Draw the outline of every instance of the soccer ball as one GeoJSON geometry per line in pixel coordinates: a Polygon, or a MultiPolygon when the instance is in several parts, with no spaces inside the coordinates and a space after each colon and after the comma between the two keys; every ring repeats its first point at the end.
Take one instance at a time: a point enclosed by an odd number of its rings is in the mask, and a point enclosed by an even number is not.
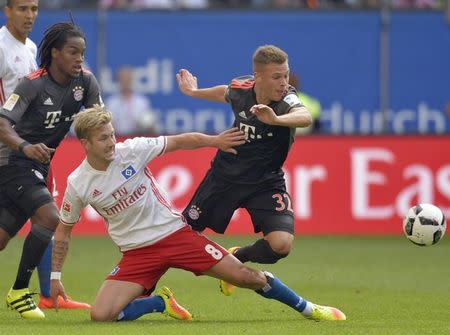
{"type": "Polygon", "coordinates": [[[446,221],[443,212],[437,207],[431,204],[418,204],[418,205],[411,207],[404,218],[403,223],[403,229],[406,236],[412,243],[421,246],[428,246],[433,245],[440,241],[444,235],[446,230],[446,221]]]}

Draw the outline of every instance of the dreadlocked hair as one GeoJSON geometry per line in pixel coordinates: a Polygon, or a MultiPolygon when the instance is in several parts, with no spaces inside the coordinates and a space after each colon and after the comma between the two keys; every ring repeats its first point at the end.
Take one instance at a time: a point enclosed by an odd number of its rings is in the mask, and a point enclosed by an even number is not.
{"type": "Polygon", "coordinates": [[[85,35],[80,28],[72,23],[67,22],[57,23],[53,25],[45,31],[44,36],[42,40],[39,45],[40,68],[47,68],[50,66],[52,57],[51,56],[51,50],[54,48],[61,50],[69,38],[74,37],[81,37],[86,41],[85,35]]]}

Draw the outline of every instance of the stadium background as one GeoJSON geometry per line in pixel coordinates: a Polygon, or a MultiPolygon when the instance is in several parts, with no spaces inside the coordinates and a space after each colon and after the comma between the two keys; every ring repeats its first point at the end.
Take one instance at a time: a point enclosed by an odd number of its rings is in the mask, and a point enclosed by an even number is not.
{"type": "MultiPolygon", "coordinates": [[[[291,70],[300,73],[305,91],[318,98],[322,105],[321,134],[298,137],[285,166],[296,215],[296,231],[311,234],[397,234],[401,232],[401,217],[409,206],[419,202],[430,202],[438,205],[450,217],[450,119],[444,110],[450,98],[450,25],[441,11],[406,12],[360,11],[289,12],[285,11],[150,11],[138,12],[116,11],[73,11],[74,18],[87,35],[87,64],[98,77],[105,97],[117,90],[113,74],[124,63],[134,68],[137,79],[137,90],[149,96],[158,113],[159,130],[164,134],[192,131],[215,133],[227,127],[233,118],[227,106],[186,98],[178,90],[174,74],[179,68],[188,68],[198,76],[200,87],[226,83],[233,77],[250,73],[252,51],[261,44],[276,44],[289,53],[291,70]]],[[[194,152],[169,154],[152,162],[152,170],[178,209],[183,208],[206,170],[213,153],[212,149],[194,152]]],[[[60,192],[64,190],[66,177],[82,158],[81,148],[74,139],[68,138],[55,157],[56,178],[60,192]]],[[[67,11],[41,11],[30,38],[38,43],[46,27],[55,22],[68,19],[67,11]]],[[[94,211],[86,209],[76,231],[81,234],[104,234],[103,223],[94,211]]],[[[229,233],[251,233],[246,213],[237,212],[229,233]]]]}

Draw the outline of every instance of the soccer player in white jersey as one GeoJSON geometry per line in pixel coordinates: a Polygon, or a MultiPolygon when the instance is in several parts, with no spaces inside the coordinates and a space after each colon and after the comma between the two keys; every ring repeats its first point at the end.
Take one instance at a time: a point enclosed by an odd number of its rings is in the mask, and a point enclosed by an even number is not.
{"type": "MultiPolygon", "coordinates": [[[[36,45],[28,36],[32,29],[38,13],[39,0],[7,0],[4,9],[5,15],[7,18],[6,24],[0,28],[0,107],[4,104],[19,82],[19,80],[38,68],[36,61],[37,49],[36,45]]],[[[42,309],[54,307],[50,298],[50,280],[52,243],[50,243],[40,263],[37,268],[38,272],[40,287],[40,298],[38,306],[42,309]]],[[[69,299],[66,301],[60,300],[60,308],[91,308],[88,304],[69,299]]],[[[57,195],[56,184],[50,169],[47,179],[47,186],[55,198],[57,195]]]]}
{"type": "Polygon", "coordinates": [[[91,319],[95,321],[119,321],[134,320],[147,313],[164,310],[163,298],[156,296],[137,299],[143,292],[153,290],[161,276],[171,267],[179,268],[190,271],[197,275],[207,275],[224,280],[237,286],[251,289],[263,297],[277,300],[289,306],[306,317],[315,320],[346,320],[345,314],[335,308],[313,304],[299,296],[272,274],[247,267],[225,249],[200,233],[193,231],[180,213],[174,210],[165,193],[158,185],[147,166],[152,159],[163,154],[181,149],[193,149],[208,146],[215,147],[223,151],[236,154],[235,147],[244,144],[244,133],[233,127],[216,136],[210,136],[198,133],[191,133],[153,138],[144,137],[129,139],[122,143],[116,143],[111,114],[100,107],[94,107],[78,114],[75,120],[75,131],[86,153],[86,158],[69,176],[60,215],[60,223],[55,231],[52,261],[51,294],[55,302],[59,295],[66,296],[61,280],[61,271],[68,249],[72,228],[79,218],[81,209],[89,204],[106,220],[109,234],[123,254],[121,260],[105,280],[98,293],[91,311],[91,319]]]}
{"type": "Polygon", "coordinates": [[[37,53],[37,46],[28,36],[32,28],[38,12],[38,0],[8,0],[4,9],[7,20],[6,24],[0,28],[0,105],[3,105],[18,83],[20,79],[37,69],[36,57],[37,53]]]}

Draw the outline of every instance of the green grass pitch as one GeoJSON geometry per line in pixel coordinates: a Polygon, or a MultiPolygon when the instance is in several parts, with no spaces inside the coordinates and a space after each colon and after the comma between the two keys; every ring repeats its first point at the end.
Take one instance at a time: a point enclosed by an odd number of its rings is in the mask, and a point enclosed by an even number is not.
{"type": "MultiPolygon", "coordinates": [[[[160,314],[147,315],[134,322],[100,324],[91,322],[87,311],[59,311],[47,310],[45,321],[30,321],[20,319],[19,314],[6,309],[3,301],[0,310],[0,334],[46,334],[75,335],[104,334],[166,334],[188,335],[215,334],[330,334],[334,335],[369,334],[450,334],[450,238],[446,237],[437,245],[432,247],[417,247],[401,236],[387,237],[298,236],[293,250],[289,257],[274,265],[252,265],[272,272],[302,296],[315,302],[339,307],[346,313],[348,320],[344,322],[315,322],[304,319],[301,315],[276,301],[263,299],[250,290],[238,289],[235,295],[226,298],[219,293],[217,280],[207,277],[196,277],[190,273],[179,270],[170,270],[159,282],[172,288],[178,301],[194,313],[195,322],[177,322],[160,314]]],[[[109,239],[101,237],[73,237],[63,273],[63,282],[67,292],[77,299],[92,302],[104,277],[114,266],[121,256],[109,239]]],[[[0,256],[0,296],[4,297],[15,276],[23,238],[14,238],[0,256]]],[[[257,237],[211,237],[226,247],[249,244],[257,237]]],[[[37,278],[34,274],[30,289],[38,290],[37,278]]]]}

